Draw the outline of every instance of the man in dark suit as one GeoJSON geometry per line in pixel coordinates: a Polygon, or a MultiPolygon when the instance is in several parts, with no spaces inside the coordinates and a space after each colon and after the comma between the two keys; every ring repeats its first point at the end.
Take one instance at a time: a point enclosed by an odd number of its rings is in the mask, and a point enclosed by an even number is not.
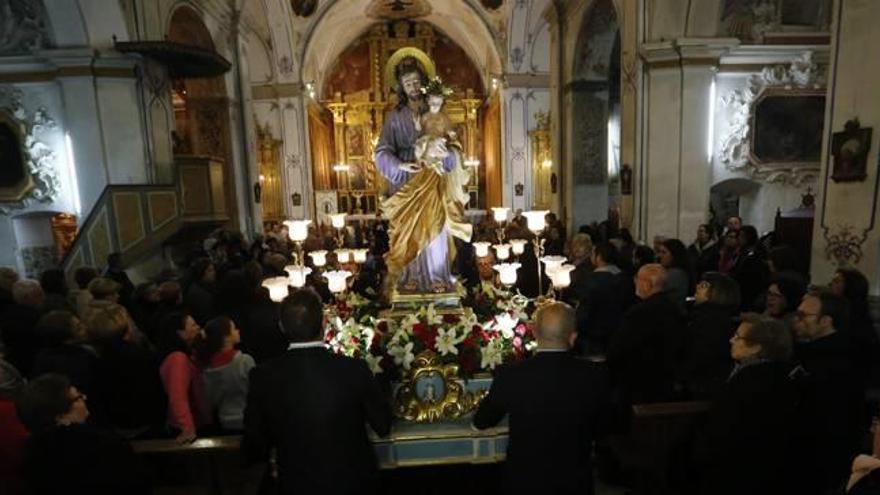
{"type": "Polygon", "coordinates": [[[828,291],[817,291],[805,296],[799,306],[792,325],[797,342],[794,349],[795,358],[806,372],[803,402],[802,428],[808,448],[806,453],[812,457],[812,468],[806,470],[814,479],[813,484],[831,492],[842,484],[850,473],[850,464],[859,450],[860,441],[867,432],[869,426],[864,405],[864,392],[853,354],[852,342],[840,329],[846,329],[848,317],[848,305],[845,299],[828,291]]]}
{"type": "Polygon", "coordinates": [[[489,393],[481,403],[473,419],[474,426],[483,429],[496,425],[509,414],[510,440],[507,456],[506,493],[592,494],[593,490],[591,455],[593,442],[604,429],[608,410],[609,392],[607,373],[596,363],[577,359],[570,351],[576,335],[574,310],[564,303],[554,302],[539,308],[535,317],[538,348],[535,357],[500,370],[494,380],[489,393]]]}
{"type": "Polygon", "coordinates": [[[576,287],[578,338],[576,344],[577,353],[585,355],[605,355],[610,337],[620,326],[622,317],[634,296],[634,291],[630,276],[622,273],[615,263],[615,251],[612,245],[607,243],[599,243],[592,250],[591,263],[595,268],[584,277],[581,284],[576,287]]]}
{"type": "Polygon", "coordinates": [[[639,269],[636,282],[636,295],[642,300],[624,314],[620,329],[611,336],[607,357],[612,376],[623,404],[634,404],[670,401],[674,399],[674,390],[677,368],[684,350],[685,336],[685,324],[679,308],[663,291],[667,272],[660,264],[646,264],[639,269]]]}
{"type": "Polygon", "coordinates": [[[281,303],[281,325],[291,343],[286,354],[262,364],[252,371],[244,421],[245,431],[243,443],[250,460],[265,460],[271,448],[276,448],[280,494],[351,494],[372,493],[375,489],[377,466],[375,453],[367,435],[366,423],[380,436],[389,434],[391,419],[390,407],[364,361],[331,354],[323,344],[323,317],[320,297],[308,288],[293,293],[281,303]]]}

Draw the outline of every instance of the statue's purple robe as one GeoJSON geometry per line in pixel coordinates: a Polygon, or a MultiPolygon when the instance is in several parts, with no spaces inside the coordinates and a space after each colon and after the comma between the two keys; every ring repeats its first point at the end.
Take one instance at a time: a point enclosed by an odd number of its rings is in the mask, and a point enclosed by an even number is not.
{"type": "MultiPolygon", "coordinates": [[[[416,161],[414,145],[420,134],[416,127],[413,112],[408,106],[396,108],[387,114],[381,135],[375,150],[375,163],[380,172],[390,184],[390,193],[394,193],[414,175],[401,169],[401,163],[412,163],[416,161]]],[[[448,233],[445,228],[406,268],[397,286],[404,287],[414,284],[418,287],[418,292],[432,292],[435,284],[452,284],[449,259],[448,233]]],[[[450,153],[444,160],[444,169],[447,173],[455,167],[455,157],[450,153]]]]}

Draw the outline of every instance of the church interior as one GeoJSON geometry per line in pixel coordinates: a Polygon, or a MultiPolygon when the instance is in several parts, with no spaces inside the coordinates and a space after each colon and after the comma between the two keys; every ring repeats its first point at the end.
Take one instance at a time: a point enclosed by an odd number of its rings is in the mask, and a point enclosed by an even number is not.
{"type": "Polygon", "coordinates": [[[0,419],[0,493],[57,493],[59,478],[88,493],[412,493],[730,494],[734,493],[880,493],[880,304],[880,147],[871,134],[880,117],[880,2],[872,0],[0,0],[0,419]],[[344,408],[336,390],[348,390],[343,372],[301,358],[317,346],[370,372],[344,408]],[[318,297],[319,336],[304,338],[310,300],[318,297]],[[570,358],[565,372],[538,365],[561,349],[570,358]],[[289,380],[271,378],[284,362],[289,380]],[[371,402],[372,385],[387,411],[371,402]]]}

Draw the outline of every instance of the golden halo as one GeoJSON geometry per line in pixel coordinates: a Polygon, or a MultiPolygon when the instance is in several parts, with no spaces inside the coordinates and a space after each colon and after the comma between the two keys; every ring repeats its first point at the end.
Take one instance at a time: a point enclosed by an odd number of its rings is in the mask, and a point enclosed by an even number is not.
{"type": "Polygon", "coordinates": [[[395,77],[395,70],[398,64],[407,57],[413,57],[419,62],[429,79],[436,75],[436,66],[429,56],[421,50],[415,47],[402,47],[395,51],[389,58],[386,64],[384,74],[386,88],[391,88],[396,89],[398,83],[395,77]]]}

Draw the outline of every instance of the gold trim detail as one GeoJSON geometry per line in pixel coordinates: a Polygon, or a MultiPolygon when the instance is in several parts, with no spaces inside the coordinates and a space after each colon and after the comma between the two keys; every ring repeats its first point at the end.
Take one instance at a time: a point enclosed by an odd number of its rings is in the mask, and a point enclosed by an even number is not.
{"type": "Polygon", "coordinates": [[[435,352],[427,350],[417,356],[395,395],[395,414],[402,419],[422,423],[461,418],[475,409],[489,391],[482,391],[475,393],[468,392],[458,380],[458,364],[443,364],[435,352]],[[427,382],[423,391],[419,384],[423,381],[427,382]],[[442,385],[442,390],[438,391],[436,385],[442,385]]]}
{"type": "Polygon", "coordinates": [[[418,48],[411,46],[407,46],[397,50],[391,55],[386,63],[384,74],[386,87],[396,88],[397,84],[395,77],[395,70],[398,64],[407,57],[413,57],[420,63],[426,74],[429,79],[435,77],[436,73],[436,67],[432,59],[423,51],[418,48]]]}

